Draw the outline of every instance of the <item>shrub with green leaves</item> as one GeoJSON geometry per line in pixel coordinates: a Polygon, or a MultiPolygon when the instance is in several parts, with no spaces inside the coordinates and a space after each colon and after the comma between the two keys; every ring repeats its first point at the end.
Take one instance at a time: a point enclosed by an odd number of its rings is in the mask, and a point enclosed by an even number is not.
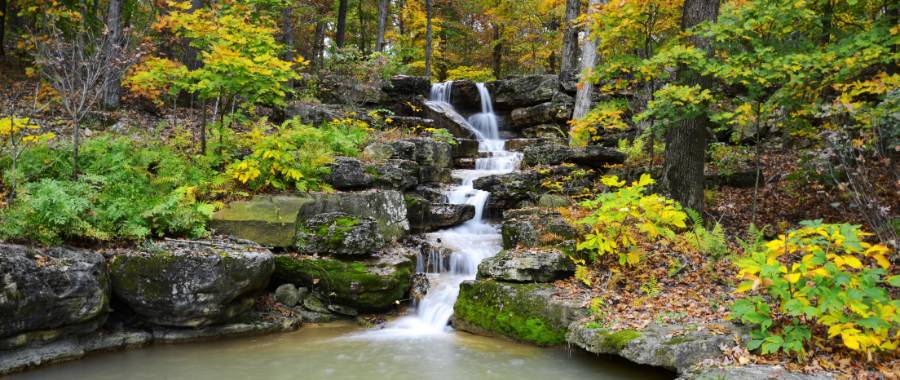
{"type": "Polygon", "coordinates": [[[900,276],[891,276],[890,249],[886,245],[868,243],[862,240],[867,236],[858,226],[846,224],[825,224],[820,221],[801,222],[802,227],[782,235],[740,258],[735,262],[740,270],[738,277],[743,280],[737,290],[738,294],[746,292],[751,296],[736,301],[732,307],[732,317],[754,327],[747,348],[767,354],[783,351],[803,357],[814,330],[826,330],[829,338],[840,337],[844,346],[852,350],[865,353],[871,358],[873,353],[880,351],[891,351],[897,349],[900,330],[900,301],[891,297],[888,287],[900,287],[900,276]]]}

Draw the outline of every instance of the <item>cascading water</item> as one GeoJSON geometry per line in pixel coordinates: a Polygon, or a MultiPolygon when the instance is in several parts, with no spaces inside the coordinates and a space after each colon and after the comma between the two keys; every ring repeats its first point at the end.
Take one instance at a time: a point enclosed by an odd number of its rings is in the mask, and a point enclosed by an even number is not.
{"type": "MultiPolygon", "coordinates": [[[[420,269],[429,270],[430,289],[417,306],[416,314],[400,319],[377,333],[380,337],[403,336],[415,336],[446,333],[461,282],[475,278],[478,265],[481,261],[501,251],[501,238],[497,227],[486,222],[483,216],[489,193],[473,187],[475,179],[490,175],[507,173],[516,170],[521,160],[521,153],[505,151],[505,141],[500,137],[498,119],[493,111],[489,92],[483,83],[478,83],[477,87],[481,98],[481,112],[471,116],[468,120],[479,142],[479,147],[482,157],[477,159],[475,170],[454,170],[453,175],[461,182],[446,194],[448,204],[472,204],[476,211],[473,219],[459,226],[429,234],[430,240],[452,251],[449,266],[439,265],[418,265],[420,269]]],[[[431,101],[449,102],[452,82],[433,84],[431,92],[431,101]]]]}

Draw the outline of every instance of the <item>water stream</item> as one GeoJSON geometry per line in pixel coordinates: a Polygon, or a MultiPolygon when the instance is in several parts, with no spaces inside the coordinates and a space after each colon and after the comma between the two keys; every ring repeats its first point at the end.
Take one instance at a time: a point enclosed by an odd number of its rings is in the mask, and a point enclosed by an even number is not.
{"type": "MultiPolygon", "coordinates": [[[[475,170],[454,170],[453,176],[460,182],[446,194],[446,202],[454,204],[469,204],[475,207],[475,217],[460,226],[428,234],[431,241],[452,250],[449,267],[439,265],[424,269],[432,271],[428,274],[431,286],[427,294],[417,306],[416,313],[390,324],[387,328],[366,334],[370,337],[386,338],[444,334],[450,331],[448,325],[459,290],[459,286],[463,281],[475,278],[478,265],[484,259],[494,255],[501,250],[501,237],[496,226],[486,222],[482,216],[490,193],[473,188],[474,180],[485,176],[508,173],[517,169],[521,159],[521,153],[505,151],[505,141],[500,138],[498,118],[494,113],[489,92],[482,82],[477,84],[481,101],[481,112],[469,116],[468,121],[479,142],[481,157],[476,159],[475,170]]],[[[452,82],[433,84],[430,101],[450,102],[452,82]]]]}

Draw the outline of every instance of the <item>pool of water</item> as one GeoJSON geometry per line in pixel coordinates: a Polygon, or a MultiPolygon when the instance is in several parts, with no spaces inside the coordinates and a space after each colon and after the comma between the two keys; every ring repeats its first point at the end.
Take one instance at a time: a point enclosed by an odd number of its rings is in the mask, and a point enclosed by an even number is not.
{"type": "Polygon", "coordinates": [[[155,345],[142,349],[92,355],[78,361],[63,363],[12,376],[9,380],[75,380],[82,379],[99,380],[164,379],[168,380],[291,379],[389,379],[394,380],[417,379],[423,380],[540,379],[564,380],[569,379],[672,379],[672,373],[572,350],[542,348],[457,332],[414,338],[373,338],[371,334],[353,325],[338,324],[319,327],[304,327],[296,332],[258,337],[178,345],[155,345]]]}

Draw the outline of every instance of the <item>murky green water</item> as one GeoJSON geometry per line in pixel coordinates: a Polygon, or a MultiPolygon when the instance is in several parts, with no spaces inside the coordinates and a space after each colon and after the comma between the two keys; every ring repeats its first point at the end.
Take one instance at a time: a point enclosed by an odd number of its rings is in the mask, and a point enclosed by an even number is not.
{"type": "Polygon", "coordinates": [[[296,332],[251,338],[179,345],[156,345],[137,350],[93,355],[78,361],[55,365],[12,376],[10,380],[88,379],[92,380],[161,379],[171,380],[288,379],[389,379],[393,380],[418,379],[478,380],[483,379],[556,379],[672,379],[672,374],[580,352],[567,352],[563,349],[545,349],[462,333],[399,339],[375,339],[359,336],[360,329],[353,326],[339,325],[322,327],[305,327],[296,332]]]}

